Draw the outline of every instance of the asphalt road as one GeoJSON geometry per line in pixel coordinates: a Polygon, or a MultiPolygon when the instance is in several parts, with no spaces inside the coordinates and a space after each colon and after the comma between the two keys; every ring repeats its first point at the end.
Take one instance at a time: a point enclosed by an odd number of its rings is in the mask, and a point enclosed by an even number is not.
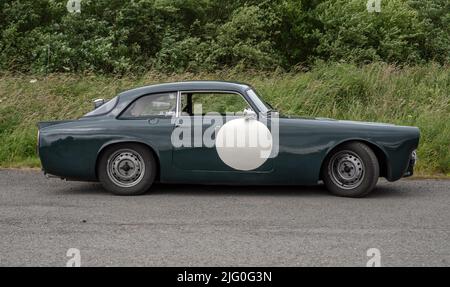
{"type": "Polygon", "coordinates": [[[229,187],[157,185],[151,193],[136,197],[117,197],[105,192],[99,184],[72,182],[44,178],[38,171],[0,170],[0,266],[65,266],[68,259],[66,253],[69,248],[80,249],[82,266],[121,266],[125,265],[164,266],[262,266],[365,266],[369,258],[366,253],[369,248],[379,248],[382,266],[450,266],[450,180],[405,180],[394,183],[381,182],[370,197],[362,199],[339,198],[329,195],[323,187],[229,187]]]}

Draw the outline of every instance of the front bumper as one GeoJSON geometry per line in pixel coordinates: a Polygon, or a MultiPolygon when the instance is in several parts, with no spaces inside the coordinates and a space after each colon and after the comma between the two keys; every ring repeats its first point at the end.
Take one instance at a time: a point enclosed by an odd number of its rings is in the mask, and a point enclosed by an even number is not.
{"type": "Polygon", "coordinates": [[[39,127],[37,133],[36,148],[36,154],[39,158],[39,153],[40,137],[40,132],[39,127]]]}
{"type": "Polygon", "coordinates": [[[411,154],[409,160],[407,169],[405,173],[404,172],[404,177],[409,177],[413,175],[414,173],[414,168],[416,164],[418,158],[417,157],[417,153],[415,149],[411,154]]]}

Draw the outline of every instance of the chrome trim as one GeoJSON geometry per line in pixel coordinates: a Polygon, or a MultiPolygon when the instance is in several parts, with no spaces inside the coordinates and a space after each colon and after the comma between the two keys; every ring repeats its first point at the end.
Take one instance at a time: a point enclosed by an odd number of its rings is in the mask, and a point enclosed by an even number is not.
{"type": "Polygon", "coordinates": [[[415,161],[414,162],[413,164],[415,165],[418,159],[417,152],[415,149],[411,154],[411,160],[415,161]]]}
{"type": "Polygon", "coordinates": [[[181,107],[181,91],[177,91],[176,110],[176,116],[177,118],[180,117],[181,113],[180,109],[181,107]]]}
{"type": "MultiPolygon", "coordinates": [[[[255,110],[255,109],[252,104],[255,104],[247,100],[247,99],[242,93],[234,91],[224,90],[181,90],[177,92],[179,96],[179,101],[177,101],[177,109],[181,109],[181,95],[184,93],[204,93],[202,94],[209,93],[228,94],[236,94],[242,97],[243,99],[254,112],[255,110]]],[[[180,110],[178,114],[177,112],[177,117],[181,117],[181,112],[180,110]]]]}
{"type": "Polygon", "coordinates": [[[100,99],[96,99],[93,101],[94,107],[94,109],[96,109],[105,104],[105,100],[102,98],[98,98],[100,99]]]}
{"type": "Polygon", "coordinates": [[[40,140],[40,130],[38,127],[37,136],[36,151],[37,156],[39,157],[40,140]]]}
{"type": "Polygon", "coordinates": [[[58,176],[48,173],[44,171],[44,173],[43,171],[45,177],[48,179],[53,179],[57,178],[55,179],[67,180],[66,178],[58,176]]]}

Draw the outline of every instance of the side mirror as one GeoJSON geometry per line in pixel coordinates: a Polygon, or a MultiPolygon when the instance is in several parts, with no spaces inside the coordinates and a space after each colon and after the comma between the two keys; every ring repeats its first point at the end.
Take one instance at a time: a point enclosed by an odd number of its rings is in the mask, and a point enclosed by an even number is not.
{"type": "Polygon", "coordinates": [[[93,101],[94,105],[94,109],[96,109],[103,105],[105,102],[105,100],[103,99],[97,99],[93,101]]]}
{"type": "Polygon", "coordinates": [[[244,116],[245,120],[253,120],[257,119],[257,115],[256,114],[253,110],[246,108],[244,111],[244,116]]]}

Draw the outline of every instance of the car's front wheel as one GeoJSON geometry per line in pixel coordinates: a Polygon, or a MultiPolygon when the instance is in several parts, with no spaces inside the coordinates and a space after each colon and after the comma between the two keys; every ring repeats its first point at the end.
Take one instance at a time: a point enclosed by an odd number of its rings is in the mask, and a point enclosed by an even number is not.
{"type": "Polygon", "coordinates": [[[342,145],[333,151],[327,158],[324,163],[322,171],[322,178],[328,190],[334,194],[339,196],[350,197],[364,197],[372,191],[378,181],[379,175],[379,164],[376,156],[372,150],[365,144],[358,142],[350,142],[342,145]]]}
{"type": "Polygon", "coordinates": [[[105,189],[117,195],[137,195],[145,193],[151,186],[154,182],[156,171],[156,165],[155,160],[151,152],[143,145],[132,143],[125,143],[107,147],[100,157],[97,171],[99,179],[105,189]]]}

